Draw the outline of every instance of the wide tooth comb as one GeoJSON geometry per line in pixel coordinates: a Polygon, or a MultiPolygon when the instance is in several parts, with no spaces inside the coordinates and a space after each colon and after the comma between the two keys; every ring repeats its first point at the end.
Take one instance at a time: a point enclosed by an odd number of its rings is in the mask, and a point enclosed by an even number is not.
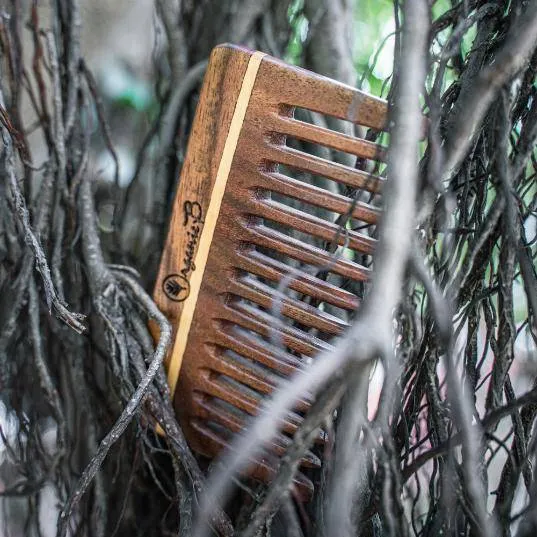
{"type": "MultiPolygon", "coordinates": [[[[262,403],[283,380],[293,374],[321,351],[331,349],[330,339],[342,333],[349,324],[343,313],[358,308],[358,296],[338,284],[341,278],[364,283],[369,277],[371,269],[361,264],[374,253],[375,239],[353,230],[340,228],[336,218],[344,214],[366,224],[376,224],[381,213],[377,206],[362,200],[354,202],[342,193],[356,188],[374,195],[382,194],[384,178],[289,146],[286,139],[320,146],[371,161],[385,162],[385,149],[377,144],[292,117],[295,107],[380,130],[385,127],[387,107],[384,101],[259,53],[226,45],[214,49],[208,66],[173,209],[170,228],[154,292],[156,302],[172,322],[176,340],[167,362],[168,377],[177,413],[192,450],[212,458],[246,428],[251,417],[263,411],[262,403]],[[332,253],[335,245],[345,248],[346,255],[332,253]]],[[[277,437],[247,470],[253,478],[269,481],[312,401],[305,393],[285,419],[277,437]]],[[[305,499],[310,498],[314,485],[301,471],[295,477],[296,491],[305,499]]],[[[319,468],[320,459],[310,449],[301,462],[302,467],[319,468]]],[[[325,434],[320,430],[315,442],[324,442],[325,434]]]]}

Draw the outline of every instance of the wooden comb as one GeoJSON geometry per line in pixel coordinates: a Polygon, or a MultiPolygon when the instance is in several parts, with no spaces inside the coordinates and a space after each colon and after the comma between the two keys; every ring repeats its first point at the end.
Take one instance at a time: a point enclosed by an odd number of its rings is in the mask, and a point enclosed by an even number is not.
{"type": "MultiPolygon", "coordinates": [[[[191,448],[202,455],[213,458],[260,408],[263,399],[269,396],[280,380],[292,374],[321,350],[330,348],[330,338],[341,334],[347,325],[344,316],[336,313],[356,309],[358,296],[332,282],[328,274],[360,283],[368,279],[369,269],[357,262],[358,256],[372,254],[375,240],[350,229],[339,229],[334,216],[347,214],[365,223],[376,224],[380,210],[369,203],[354,201],[337,192],[336,184],[378,195],[385,180],[372,174],[293,148],[290,141],[315,144],[369,161],[383,161],[383,149],[374,143],[293,118],[297,108],[382,131],[388,114],[386,102],[345,85],[289,65],[264,54],[224,44],[212,52],[195,117],[173,209],[169,231],[153,296],[174,327],[174,345],[167,362],[168,378],[178,417],[191,448]],[[344,247],[345,255],[334,256],[321,245],[332,241],[344,247]]],[[[310,403],[306,394],[286,421],[280,435],[266,451],[277,457],[283,454],[310,403]]],[[[254,462],[249,475],[261,480],[269,480],[275,467],[271,456],[254,462]]],[[[306,499],[312,492],[312,482],[300,471],[296,478],[297,491],[306,499]]],[[[303,461],[303,467],[318,467],[320,460],[310,451],[303,461]]]]}

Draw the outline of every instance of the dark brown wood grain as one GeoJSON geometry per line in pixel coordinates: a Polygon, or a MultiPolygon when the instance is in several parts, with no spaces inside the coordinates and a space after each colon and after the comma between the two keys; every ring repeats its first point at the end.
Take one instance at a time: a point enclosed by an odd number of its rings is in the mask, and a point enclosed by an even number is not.
{"type": "MultiPolygon", "coordinates": [[[[213,458],[258,410],[277,385],[322,350],[331,349],[330,338],[344,332],[347,323],[319,303],[346,310],[358,308],[358,296],[321,277],[322,270],[358,281],[367,280],[371,270],[344,256],[335,257],[318,244],[333,242],[365,255],[374,254],[375,240],[356,231],[339,229],[335,220],[313,214],[307,207],[317,207],[334,216],[346,214],[367,223],[377,223],[380,213],[378,208],[363,202],[353,204],[351,199],[299,178],[302,171],[372,193],[380,193],[385,179],[286,146],[287,137],[324,146],[370,160],[385,161],[385,150],[374,143],[293,119],[293,110],[297,107],[382,130],[386,123],[387,103],[339,83],[265,56],[261,61],[238,138],[188,334],[173,402],[189,443],[196,452],[213,458]],[[284,277],[288,280],[287,293],[277,287],[284,277]]],[[[175,201],[170,227],[153,297],[176,328],[180,325],[189,279],[197,267],[195,261],[200,235],[240,89],[252,52],[228,45],[216,48],[210,60],[175,201]]],[[[251,466],[251,476],[268,480],[310,403],[306,393],[286,420],[279,436],[267,450],[267,456],[251,466]]],[[[300,472],[295,480],[300,493],[308,498],[313,484],[300,472]]],[[[303,461],[303,466],[319,466],[319,459],[310,451],[303,461]]]]}
{"type": "Polygon", "coordinates": [[[166,244],[162,256],[154,294],[154,299],[176,329],[183,302],[164,290],[164,281],[169,274],[180,273],[184,267],[183,261],[191,238],[184,232],[185,203],[192,202],[199,203],[203,214],[206,212],[228,129],[247,64],[251,54],[237,47],[223,46],[213,49],[200,97],[200,104],[197,109],[190,136],[186,155],[172,212],[166,244]]]}

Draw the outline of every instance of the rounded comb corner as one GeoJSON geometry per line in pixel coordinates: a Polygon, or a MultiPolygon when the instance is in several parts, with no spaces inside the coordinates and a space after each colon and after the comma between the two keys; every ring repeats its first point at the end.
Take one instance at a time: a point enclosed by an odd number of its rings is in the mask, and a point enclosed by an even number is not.
{"type": "Polygon", "coordinates": [[[249,56],[253,55],[256,51],[253,50],[241,45],[237,45],[232,43],[225,42],[217,45],[212,49],[211,54],[211,61],[213,58],[213,56],[220,54],[223,52],[236,53],[240,53],[245,54],[249,56]]]}

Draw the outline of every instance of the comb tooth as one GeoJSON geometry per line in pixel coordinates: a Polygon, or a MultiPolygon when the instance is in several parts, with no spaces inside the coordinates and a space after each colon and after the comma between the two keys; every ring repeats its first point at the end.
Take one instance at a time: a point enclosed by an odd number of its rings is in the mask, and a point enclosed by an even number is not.
{"type": "Polygon", "coordinates": [[[244,367],[238,367],[228,361],[222,356],[222,352],[215,349],[213,349],[208,353],[212,356],[213,360],[210,366],[213,371],[223,374],[261,394],[269,394],[273,392],[275,385],[271,380],[268,374],[264,377],[257,375],[250,370],[244,367]]]}
{"type": "Polygon", "coordinates": [[[331,350],[332,346],[325,342],[311,335],[289,326],[282,325],[282,323],[260,310],[244,304],[235,304],[232,309],[230,306],[225,308],[226,315],[228,320],[248,330],[252,330],[257,333],[265,337],[270,337],[274,336],[281,340],[282,345],[307,356],[313,356],[324,350],[331,350]]]}
{"type": "Polygon", "coordinates": [[[371,270],[341,257],[337,258],[332,254],[314,246],[302,242],[294,238],[262,225],[257,225],[244,230],[249,236],[249,240],[255,245],[272,249],[304,263],[320,267],[319,271],[327,270],[358,281],[368,281],[371,270]]]}
{"type": "MultiPolygon", "coordinates": [[[[306,71],[301,71],[300,76],[294,78],[286,83],[268,87],[266,91],[269,95],[274,95],[278,102],[320,113],[333,116],[343,120],[349,121],[378,130],[382,130],[386,128],[388,114],[386,101],[350,87],[306,71]]],[[[274,70],[266,70],[267,74],[279,70],[278,74],[281,80],[285,80],[285,70],[289,68],[280,63],[274,70]]],[[[272,81],[266,78],[262,81],[268,86],[272,81]]]]}
{"type": "Polygon", "coordinates": [[[237,281],[232,282],[229,291],[245,299],[253,302],[267,309],[272,308],[275,299],[282,299],[281,313],[305,326],[317,329],[332,335],[340,335],[344,328],[348,328],[348,324],[338,318],[309,305],[288,297],[274,289],[250,277],[246,276],[237,281]]]}
{"type": "MultiPolygon", "coordinates": [[[[261,172],[264,184],[263,186],[270,190],[299,200],[324,209],[340,214],[347,214],[352,206],[352,200],[344,196],[333,193],[327,190],[276,172],[261,172]]],[[[371,224],[377,223],[381,213],[380,209],[363,202],[356,201],[352,213],[352,217],[371,224]]]]}
{"type": "Polygon", "coordinates": [[[267,144],[264,149],[264,157],[268,161],[284,165],[327,178],[354,188],[363,189],[373,193],[380,193],[383,187],[384,179],[379,177],[338,163],[332,162],[316,156],[307,154],[286,146],[276,146],[267,144]]]}
{"type": "Polygon", "coordinates": [[[260,396],[255,396],[245,390],[239,390],[227,383],[222,383],[219,379],[218,373],[205,370],[199,372],[207,380],[204,384],[204,391],[210,395],[218,398],[234,406],[243,410],[254,417],[258,412],[258,406],[261,400],[260,396]]]}
{"type": "Polygon", "coordinates": [[[215,332],[215,343],[231,350],[242,356],[264,365],[283,375],[289,375],[295,373],[302,364],[298,358],[275,347],[264,341],[260,344],[246,334],[238,334],[236,330],[231,333],[231,327],[227,326],[224,328],[220,327],[215,332]]]}
{"type": "Polygon", "coordinates": [[[269,123],[267,127],[272,130],[283,133],[301,140],[326,146],[336,150],[355,155],[363,158],[385,162],[386,160],[386,150],[381,146],[372,142],[332,131],[328,129],[294,119],[275,114],[271,114],[269,123]]]}
{"type": "MultiPolygon", "coordinates": [[[[218,406],[210,399],[198,392],[195,392],[193,399],[194,404],[198,410],[197,416],[207,421],[212,421],[224,427],[234,433],[240,433],[245,431],[245,422],[237,415],[218,406]]],[[[270,448],[277,456],[282,456],[291,443],[291,439],[279,432],[271,444],[270,448]]],[[[309,450],[308,450],[301,462],[306,467],[317,468],[321,466],[321,462],[319,458],[309,450]]]]}
{"type": "Polygon", "coordinates": [[[253,210],[256,215],[274,221],[302,232],[322,239],[328,242],[333,241],[337,239],[337,243],[341,246],[345,245],[348,240],[348,247],[361,253],[372,254],[377,241],[374,239],[350,230],[343,229],[338,234],[339,226],[313,215],[303,212],[270,199],[265,199],[261,201],[252,201],[253,210]]]}
{"type": "MultiPolygon", "coordinates": [[[[276,387],[276,383],[274,378],[274,374],[263,377],[257,374],[250,369],[242,365],[238,367],[229,361],[223,356],[222,350],[218,350],[213,347],[208,353],[213,359],[211,366],[212,371],[222,374],[246,386],[259,393],[267,395],[272,393],[276,387]]],[[[296,409],[300,411],[306,411],[311,405],[311,398],[303,397],[297,401],[296,409]]]]}
{"type": "MultiPolygon", "coordinates": [[[[212,451],[218,452],[224,449],[229,449],[231,446],[216,434],[201,420],[192,420],[191,425],[204,440],[206,442],[211,443],[218,447],[212,451]]],[[[250,469],[252,477],[268,483],[274,477],[275,473],[274,468],[268,465],[266,461],[259,459],[251,461],[251,464],[256,466],[250,469]]],[[[293,480],[300,496],[304,501],[308,501],[311,497],[313,493],[313,483],[305,476],[301,472],[297,472],[293,480]]],[[[249,469],[245,469],[243,473],[248,473],[249,469]]]]}
{"type": "Polygon", "coordinates": [[[238,258],[237,268],[241,269],[272,281],[279,282],[288,275],[292,278],[289,282],[289,288],[300,293],[344,309],[351,310],[355,310],[359,304],[359,300],[355,295],[332,284],[298,269],[292,269],[283,263],[264,254],[256,250],[252,250],[246,253],[239,252],[237,256],[238,258]]]}
{"type": "MultiPolygon", "coordinates": [[[[212,374],[208,371],[202,371],[201,373],[207,381],[204,386],[206,393],[222,400],[248,413],[249,415],[254,416],[258,414],[260,409],[261,398],[252,396],[244,390],[240,390],[230,385],[229,383],[220,381],[217,375],[212,374]]],[[[293,412],[289,412],[283,420],[282,430],[291,435],[295,434],[298,426],[302,423],[303,418],[293,412]]],[[[321,431],[318,436],[323,439],[324,437],[321,431]]]]}

